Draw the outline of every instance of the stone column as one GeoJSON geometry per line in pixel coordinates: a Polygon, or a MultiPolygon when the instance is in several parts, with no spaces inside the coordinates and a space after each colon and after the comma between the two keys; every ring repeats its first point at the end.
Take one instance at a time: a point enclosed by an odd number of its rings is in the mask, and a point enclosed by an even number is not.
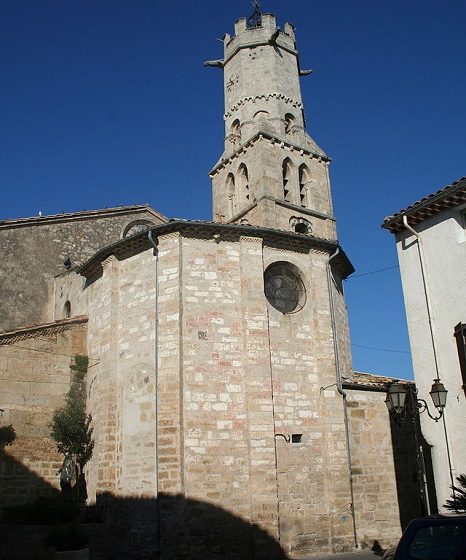
{"type": "MultiPolygon", "coordinates": [[[[274,428],[273,400],[268,325],[267,303],[264,294],[262,239],[249,237],[241,237],[241,287],[243,323],[243,350],[247,413],[250,445],[249,456],[250,491],[251,501],[251,523],[256,524],[269,533],[274,539],[279,540],[279,529],[274,428]]],[[[255,542],[254,547],[258,559],[267,551],[259,552],[265,543],[255,542]]]]}
{"type": "Polygon", "coordinates": [[[158,306],[158,335],[157,350],[158,370],[157,393],[157,480],[160,523],[161,560],[178,557],[185,557],[186,547],[184,516],[185,505],[184,500],[183,404],[182,399],[183,390],[181,346],[182,332],[181,278],[182,270],[182,237],[176,232],[159,237],[158,306]]]}

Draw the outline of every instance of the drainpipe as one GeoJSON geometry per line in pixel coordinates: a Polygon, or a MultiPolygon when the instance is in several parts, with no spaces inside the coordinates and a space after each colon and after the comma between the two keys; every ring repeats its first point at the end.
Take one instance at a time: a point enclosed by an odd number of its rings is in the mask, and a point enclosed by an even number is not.
{"type": "Polygon", "coordinates": [[[158,483],[159,479],[158,458],[158,419],[157,421],[158,397],[158,302],[159,298],[158,279],[158,248],[153,237],[151,229],[148,229],[148,239],[153,249],[153,254],[155,258],[155,274],[156,292],[155,303],[154,348],[154,367],[156,408],[155,421],[155,459],[156,493],[157,515],[157,527],[158,551],[160,554],[161,526],[161,514],[159,500],[159,492],[158,483]]]}
{"type": "Polygon", "coordinates": [[[344,421],[345,427],[346,441],[348,453],[348,468],[350,487],[351,507],[351,511],[353,527],[353,532],[355,548],[358,548],[357,532],[355,516],[354,497],[354,489],[352,473],[352,465],[349,426],[347,407],[347,393],[343,390],[339,354],[338,341],[336,325],[336,319],[331,268],[331,261],[337,257],[341,251],[338,247],[335,252],[328,258],[326,267],[327,271],[327,279],[328,283],[331,321],[336,375],[336,386],[339,393],[343,399],[344,421]]]}
{"type": "MultiPolygon", "coordinates": [[[[421,273],[424,293],[428,318],[429,328],[434,358],[434,362],[437,379],[441,380],[436,347],[434,333],[430,299],[425,271],[425,264],[423,252],[423,245],[420,236],[408,222],[407,216],[403,215],[402,220],[406,229],[416,237],[421,273]]],[[[454,481],[448,437],[445,416],[445,412],[442,417],[446,447],[450,478],[453,494],[455,496],[454,481]]]]}

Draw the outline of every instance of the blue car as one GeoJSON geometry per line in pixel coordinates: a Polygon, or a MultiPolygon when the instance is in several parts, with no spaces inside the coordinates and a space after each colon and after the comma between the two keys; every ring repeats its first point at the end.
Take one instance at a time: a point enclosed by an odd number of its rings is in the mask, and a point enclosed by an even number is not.
{"type": "Polygon", "coordinates": [[[389,550],[384,554],[384,560],[466,560],[466,515],[454,515],[448,516],[438,515],[412,520],[403,534],[397,547],[389,550]]]}

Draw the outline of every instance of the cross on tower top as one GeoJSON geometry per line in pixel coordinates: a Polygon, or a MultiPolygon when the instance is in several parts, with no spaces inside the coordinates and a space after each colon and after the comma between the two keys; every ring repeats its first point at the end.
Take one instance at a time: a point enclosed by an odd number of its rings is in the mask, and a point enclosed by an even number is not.
{"type": "Polygon", "coordinates": [[[254,11],[252,15],[248,18],[247,23],[248,28],[260,27],[262,24],[262,14],[260,4],[260,0],[252,0],[252,3],[254,7],[254,11]]]}

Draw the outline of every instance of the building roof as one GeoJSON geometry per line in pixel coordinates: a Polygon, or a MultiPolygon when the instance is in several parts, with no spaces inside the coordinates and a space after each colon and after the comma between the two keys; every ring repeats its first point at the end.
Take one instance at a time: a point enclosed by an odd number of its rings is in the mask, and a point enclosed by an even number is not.
{"type": "Polygon", "coordinates": [[[404,230],[403,220],[403,216],[407,216],[410,225],[414,226],[426,219],[437,214],[446,209],[455,207],[466,203],[466,177],[463,177],[458,180],[450,184],[392,215],[385,218],[382,227],[394,233],[404,230]]]}
{"type": "Polygon", "coordinates": [[[87,219],[112,217],[116,215],[122,215],[143,212],[147,212],[151,214],[156,218],[163,222],[167,222],[168,218],[164,216],[147,204],[140,205],[130,205],[94,210],[88,210],[50,215],[29,217],[24,218],[0,220],[0,228],[8,228],[55,223],[83,220],[87,219]]]}
{"type": "Polygon", "coordinates": [[[343,380],[343,387],[346,389],[361,390],[365,390],[379,392],[386,392],[390,384],[395,383],[404,383],[408,385],[414,384],[414,381],[374,374],[354,371],[351,379],[345,378],[343,380]]]}
{"type": "MultiPolygon", "coordinates": [[[[312,247],[316,247],[326,252],[334,252],[338,247],[339,253],[336,259],[345,278],[354,272],[354,268],[346,255],[337,242],[308,235],[262,227],[238,224],[212,222],[197,220],[185,220],[177,219],[149,228],[155,239],[159,236],[178,231],[188,235],[209,239],[230,240],[242,236],[261,237],[268,243],[284,248],[291,248],[297,251],[307,251],[312,247]]],[[[88,277],[100,270],[102,261],[112,255],[124,255],[129,252],[146,250],[151,247],[147,231],[143,231],[134,235],[116,242],[101,249],[76,271],[82,275],[88,277]]]]}
{"type": "Polygon", "coordinates": [[[31,338],[38,336],[56,334],[57,332],[61,332],[70,328],[77,324],[87,323],[88,319],[87,316],[82,315],[70,318],[53,321],[48,323],[22,326],[10,331],[0,332],[0,346],[14,343],[20,340],[31,338]]]}

